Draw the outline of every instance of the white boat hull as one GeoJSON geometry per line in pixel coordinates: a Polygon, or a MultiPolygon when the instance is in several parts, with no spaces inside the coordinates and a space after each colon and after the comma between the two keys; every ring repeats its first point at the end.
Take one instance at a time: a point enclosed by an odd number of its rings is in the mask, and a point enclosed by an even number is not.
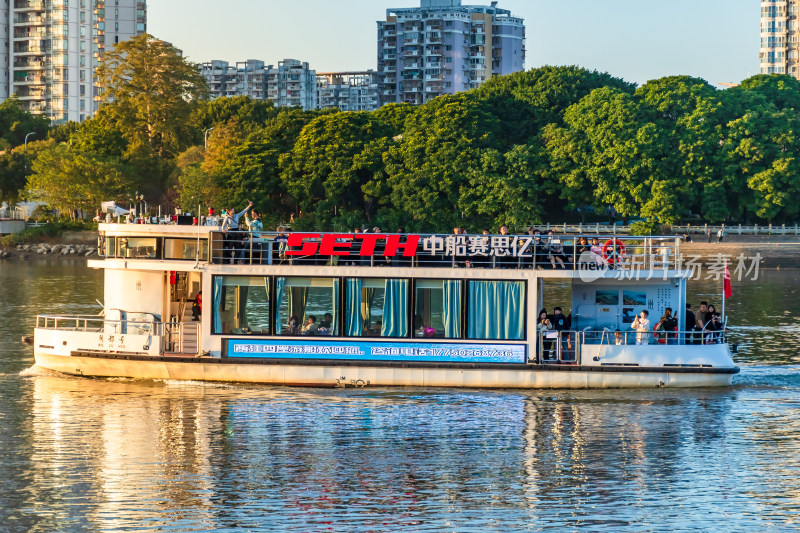
{"type": "Polygon", "coordinates": [[[115,354],[57,355],[37,350],[35,357],[38,366],[66,374],[96,377],[122,377],[140,379],[182,380],[253,383],[274,385],[324,387],[424,387],[501,388],[581,388],[717,387],[729,386],[737,369],[663,368],[559,367],[533,366],[522,368],[475,368],[435,366],[414,366],[326,363],[307,364],[270,362],[243,362],[209,358],[189,359],[185,358],[124,356],[115,354]]]}

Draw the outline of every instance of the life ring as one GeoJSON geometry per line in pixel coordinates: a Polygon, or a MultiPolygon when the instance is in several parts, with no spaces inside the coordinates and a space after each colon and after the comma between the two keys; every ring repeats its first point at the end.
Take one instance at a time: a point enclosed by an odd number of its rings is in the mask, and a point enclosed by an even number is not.
{"type": "Polygon", "coordinates": [[[605,242],[602,248],[602,254],[604,259],[610,264],[615,264],[621,261],[626,253],[626,248],[624,243],[618,239],[612,238],[605,242]]]}
{"type": "MultiPolygon", "coordinates": [[[[666,341],[670,333],[666,330],[659,330],[660,323],[658,323],[654,326],[653,331],[654,331],[653,335],[659,344],[666,344],[666,341]],[[659,336],[663,334],[663,337],[659,336]]],[[[675,333],[673,333],[674,338],[677,338],[677,328],[673,328],[675,333]]]]}

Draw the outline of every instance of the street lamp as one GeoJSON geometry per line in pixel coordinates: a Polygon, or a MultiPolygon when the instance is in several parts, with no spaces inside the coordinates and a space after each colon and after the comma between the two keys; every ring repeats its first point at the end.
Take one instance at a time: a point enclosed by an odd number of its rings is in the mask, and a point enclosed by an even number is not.
{"type": "Polygon", "coordinates": [[[208,133],[216,128],[212,127],[212,128],[206,129],[204,133],[204,151],[208,150],[207,149],[207,143],[208,133]]]}
{"type": "Polygon", "coordinates": [[[28,139],[31,135],[35,135],[37,133],[35,132],[30,132],[26,134],[24,141],[24,157],[25,161],[24,165],[25,175],[27,175],[27,147],[28,139]]]}

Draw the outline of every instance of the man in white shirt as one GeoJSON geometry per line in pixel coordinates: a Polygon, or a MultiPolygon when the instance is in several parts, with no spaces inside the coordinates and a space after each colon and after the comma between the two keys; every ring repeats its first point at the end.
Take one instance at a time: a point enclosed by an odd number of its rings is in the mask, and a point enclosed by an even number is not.
{"type": "Polygon", "coordinates": [[[648,318],[649,314],[647,310],[642,310],[640,314],[635,319],[631,326],[632,329],[636,330],[636,345],[645,345],[649,344],[650,326],[650,322],[648,318]]]}

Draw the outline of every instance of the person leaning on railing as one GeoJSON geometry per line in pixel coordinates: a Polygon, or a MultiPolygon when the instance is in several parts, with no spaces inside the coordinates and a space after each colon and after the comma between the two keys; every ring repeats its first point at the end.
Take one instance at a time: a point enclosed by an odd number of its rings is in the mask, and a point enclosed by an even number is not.
{"type": "MultiPolygon", "coordinates": [[[[252,249],[251,259],[260,262],[262,257],[262,249],[263,239],[261,233],[263,230],[263,224],[260,218],[260,214],[255,208],[251,211],[253,218],[250,219],[246,210],[245,211],[245,223],[250,233],[250,241],[252,249]]],[[[244,259],[249,251],[245,246],[240,253],[240,259],[244,259]]]]}

